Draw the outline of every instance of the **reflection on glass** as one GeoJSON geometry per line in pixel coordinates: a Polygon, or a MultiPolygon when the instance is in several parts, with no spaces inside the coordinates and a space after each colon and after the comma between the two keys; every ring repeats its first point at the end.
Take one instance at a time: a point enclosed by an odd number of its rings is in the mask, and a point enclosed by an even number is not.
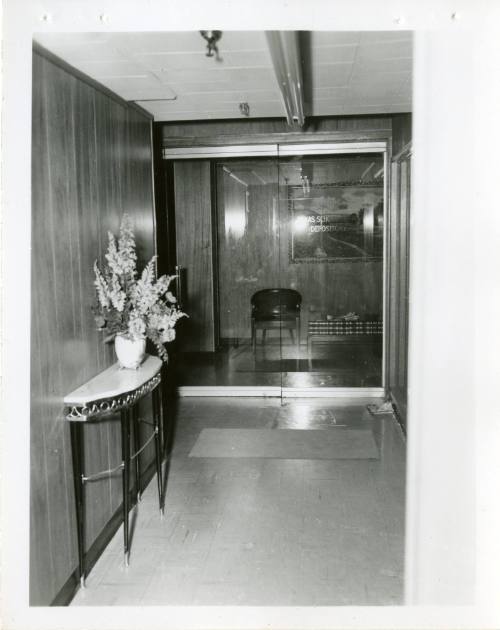
{"type": "MultiPolygon", "coordinates": [[[[292,387],[380,387],[382,383],[382,333],[384,202],[383,159],[381,154],[327,156],[300,156],[278,160],[266,158],[228,159],[215,163],[215,206],[213,210],[214,233],[213,246],[216,283],[218,347],[212,357],[193,357],[186,371],[192,385],[266,385],[292,387]],[[256,292],[268,289],[292,289],[300,294],[301,304],[298,322],[252,327],[251,302],[256,292]]],[[[284,304],[278,304],[278,317],[284,304]]]]}
{"type": "Polygon", "coordinates": [[[301,292],[304,307],[301,328],[302,347],[297,362],[291,348],[284,343],[282,349],[283,386],[288,387],[376,387],[382,384],[383,221],[384,197],[383,158],[381,154],[324,156],[300,156],[280,160],[281,271],[283,286],[292,286],[301,292]]]}

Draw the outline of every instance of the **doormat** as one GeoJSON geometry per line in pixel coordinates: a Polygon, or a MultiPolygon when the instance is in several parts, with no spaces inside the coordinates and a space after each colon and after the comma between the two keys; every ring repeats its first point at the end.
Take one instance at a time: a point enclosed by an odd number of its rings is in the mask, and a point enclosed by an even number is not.
{"type": "Polygon", "coordinates": [[[189,456],[201,458],[262,458],[315,460],[316,459],[379,459],[379,452],[370,429],[355,429],[333,428],[325,430],[265,429],[213,429],[202,430],[189,456]]]}

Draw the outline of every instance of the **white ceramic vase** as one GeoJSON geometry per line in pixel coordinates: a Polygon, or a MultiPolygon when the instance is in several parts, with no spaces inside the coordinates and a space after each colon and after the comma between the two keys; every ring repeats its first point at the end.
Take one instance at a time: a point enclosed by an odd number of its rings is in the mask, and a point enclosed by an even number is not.
{"type": "Polygon", "coordinates": [[[145,339],[139,339],[131,340],[119,334],[115,335],[115,351],[120,367],[128,369],[137,369],[142,362],[145,356],[145,351],[146,343],[145,339]]]}

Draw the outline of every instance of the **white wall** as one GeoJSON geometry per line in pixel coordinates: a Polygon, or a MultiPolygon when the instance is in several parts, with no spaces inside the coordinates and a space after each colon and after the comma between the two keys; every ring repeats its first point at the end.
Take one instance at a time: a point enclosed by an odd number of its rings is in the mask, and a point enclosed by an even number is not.
{"type": "Polygon", "coordinates": [[[496,518],[484,501],[483,485],[489,484],[489,473],[478,475],[489,464],[498,471],[496,461],[487,460],[492,432],[500,417],[498,400],[491,396],[491,382],[498,388],[498,331],[491,303],[499,291],[498,238],[498,165],[499,115],[495,108],[494,87],[498,87],[499,38],[486,24],[480,31],[457,22],[455,30],[418,32],[415,45],[414,109],[414,158],[411,249],[410,359],[408,420],[407,599],[408,604],[464,605],[477,603],[491,587],[485,577],[484,552],[498,558],[498,543],[494,540],[484,549],[482,517],[496,518]]]}
{"type": "Polygon", "coordinates": [[[469,37],[465,41],[462,33],[451,33],[446,37],[438,32],[417,34],[415,46],[414,170],[411,230],[411,312],[408,434],[409,468],[408,481],[407,598],[412,603],[467,604],[473,603],[475,576],[475,474],[474,443],[476,430],[473,389],[475,367],[474,352],[474,191],[471,174],[471,155],[473,144],[473,63],[469,37]]]}

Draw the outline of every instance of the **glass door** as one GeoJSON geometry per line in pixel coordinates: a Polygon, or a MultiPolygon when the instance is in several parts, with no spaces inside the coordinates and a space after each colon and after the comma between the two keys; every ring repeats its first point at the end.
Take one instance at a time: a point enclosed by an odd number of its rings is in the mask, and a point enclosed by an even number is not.
{"type": "Polygon", "coordinates": [[[300,352],[284,335],[282,347],[282,384],[285,395],[309,395],[315,390],[362,388],[366,391],[383,386],[384,232],[384,155],[380,153],[340,153],[332,155],[298,155],[280,156],[279,167],[280,225],[280,263],[281,285],[299,291],[301,298],[300,327],[300,352]]]}
{"type": "Polygon", "coordinates": [[[231,388],[243,395],[298,396],[353,394],[369,395],[382,393],[383,377],[385,186],[385,144],[379,143],[332,145],[276,145],[275,155],[257,155],[255,147],[233,147],[229,154],[204,149],[203,158],[175,162],[175,218],[178,262],[187,268],[187,311],[191,316],[179,332],[178,383],[182,388],[231,388]]]}
{"type": "Polygon", "coordinates": [[[219,323],[218,331],[220,363],[226,373],[226,385],[235,386],[275,388],[277,396],[282,390],[282,341],[280,295],[276,291],[281,287],[280,248],[279,168],[277,158],[218,159],[215,164],[217,247],[217,284],[219,323]]]}

